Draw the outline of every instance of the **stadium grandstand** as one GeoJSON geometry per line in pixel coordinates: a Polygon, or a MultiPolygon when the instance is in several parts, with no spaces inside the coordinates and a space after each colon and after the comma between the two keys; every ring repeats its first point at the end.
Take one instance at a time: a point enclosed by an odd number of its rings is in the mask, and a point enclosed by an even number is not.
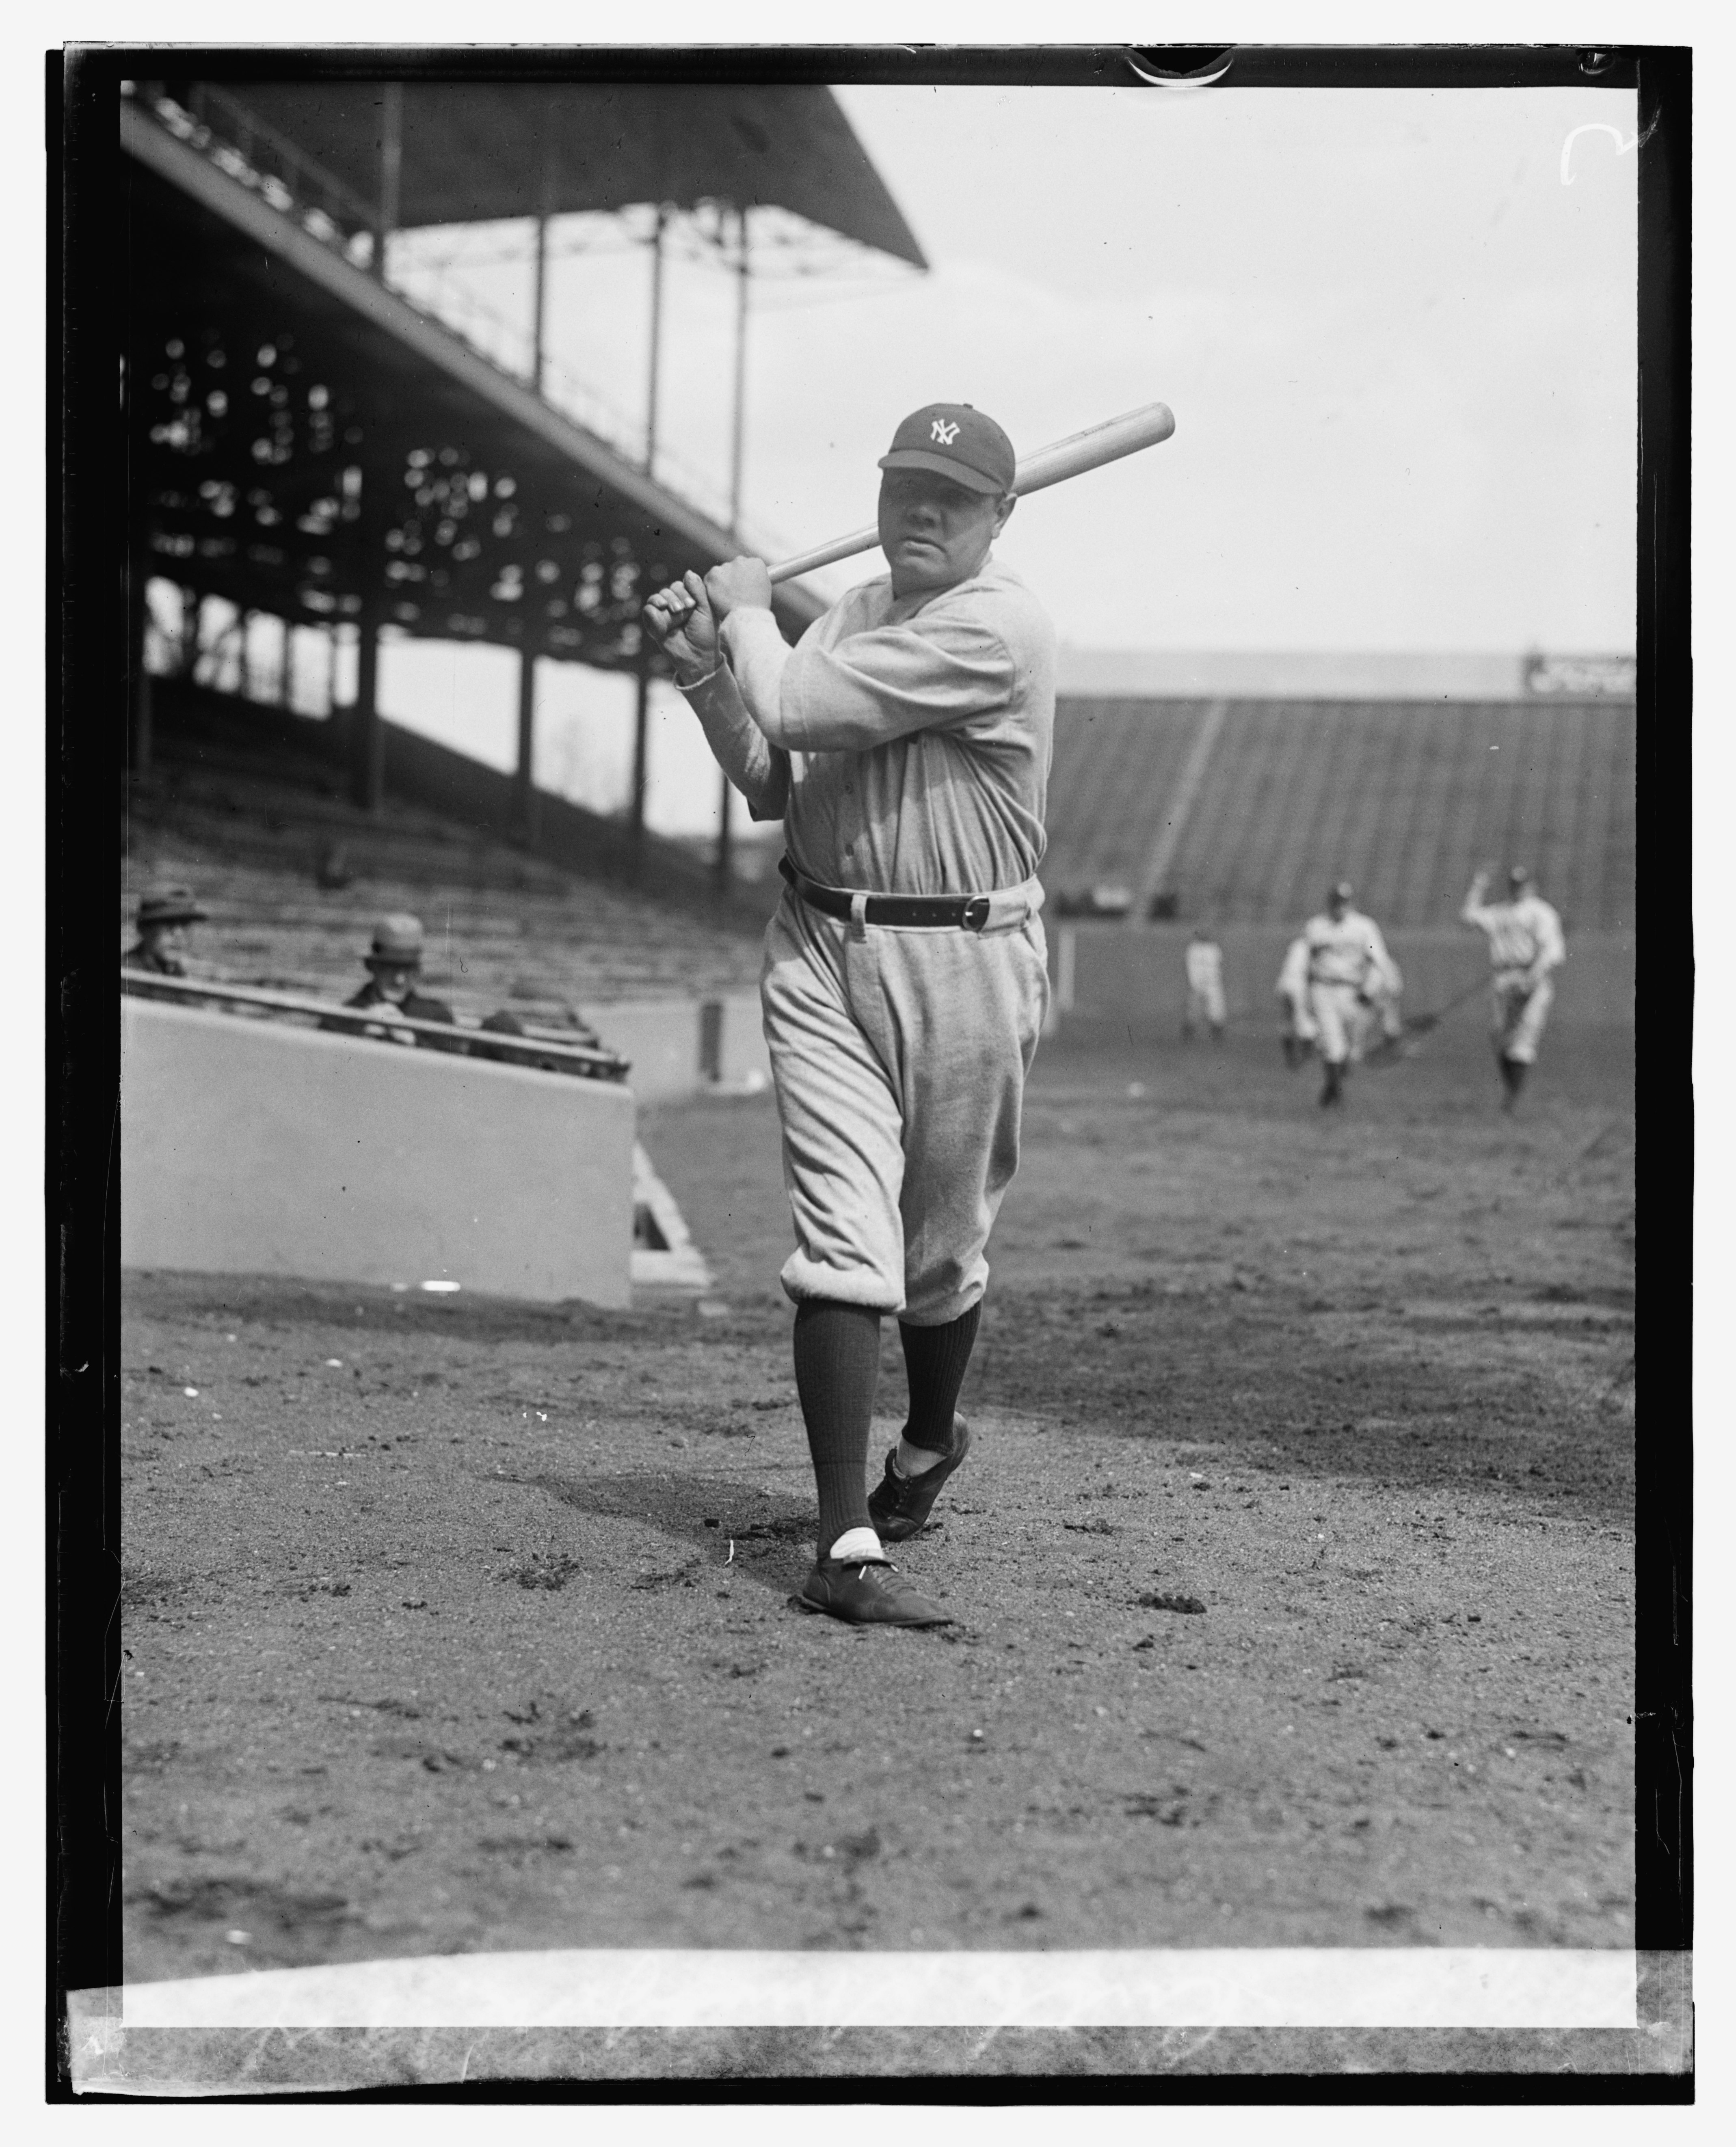
{"type": "MultiPolygon", "coordinates": [[[[369,918],[394,905],[427,913],[448,990],[551,1019],[612,1001],[746,992],[767,902],[723,804],[710,848],[658,838],[645,826],[647,697],[660,660],[638,624],[643,592],[678,571],[772,543],[741,515],[743,333],[755,263],[781,248],[818,272],[868,256],[920,271],[923,255],[829,92],[817,86],[523,83],[333,79],[131,83],[119,113],[128,222],[131,686],[124,854],[128,905],[148,878],[192,881],[211,914],[199,951],[218,973],[267,987],[328,994],[349,980],[369,918]],[[610,409],[544,346],[543,300],[553,223],[605,217],[648,256],[648,371],[638,417],[610,409]],[[735,424],[727,498],[658,443],[661,263],[676,243],[710,250],[738,279],[735,424]],[[504,773],[382,717],[376,699],[383,635],[504,647],[520,659],[516,768],[504,773]],[[637,748],[627,809],[613,818],[535,786],[538,674],[552,662],[628,674],[637,682],[637,748]],[[534,231],[533,305],[525,323],[489,321],[397,240],[422,231],[517,218],[534,231]]],[[[1044,876],[1055,916],[1252,931],[1248,975],[1342,874],[1391,933],[1440,935],[1443,959],[1418,974],[1443,988],[1475,954],[1454,923],[1469,871],[1483,858],[1525,860],[1576,940],[1631,943],[1634,902],[1635,725],[1632,660],[1529,657],[1119,655],[1063,650],[1044,876]]],[[[822,593],[798,581],[778,591],[780,620],[793,636],[823,607],[822,593]]]]}
{"type": "MultiPolygon", "coordinates": [[[[665,668],[638,621],[650,588],[768,542],[742,515],[745,343],[754,278],[925,261],[830,92],[818,86],[402,80],[268,78],[123,83],[118,113],[126,272],[122,382],[126,448],[128,682],[122,839],[123,927],[150,883],[192,884],[203,916],[183,977],[123,972],[123,1265],[322,1275],[620,1304],[643,1282],[706,1283],[633,1131],[635,1104],[709,1081],[752,1088],[765,1079],[753,996],[763,902],[742,887],[723,786],[711,853],[646,827],[648,693],[665,668]],[[642,413],[627,416],[565,368],[544,335],[553,232],[590,220],[648,262],[648,363],[642,413]],[[733,416],[727,488],[687,468],[658,437],[667,264],[709,255],[734,283],[733,416]],[[506,773],[382,716],[379,651],[389,636],[500,647],[518,656],[516,764],[506,773]],[[632,794],[618,818],[589,811],[537,785],[538,684],[553,663],[627,675],[637,683],[632,794]],[[463,1043],[383,1051],[365,1014],[344,1010],[377,918],[400,910],[426,919],[425,982],[450,999],[463,1043]],[[415,234],[508,224],[534,239],[528,319],[491,316],[469,284],[443,279],[415,234]],[[444,1159],[433,1178],[413,1160],[431,1145],[444,1159]]],[[[778,617],[797,634],[827,600],[798,580],[779,588],[778,617]]]]}
{"type": "Polygon", "coordinates": [[[1348,875],[1364,908],[1394,929],[1451,925],[1472,869],[1482,859],[1525,861],[1575,933],[1626,934],[1634,921],[1636,729],[1632,659],[1415,656],[1113,657],[1063,652],[1044,879],[1060,911],[1228,924],[1282,924],[1308,915],[1332,879],[1348,875]]]}
{"type": "MultiPolygon", "coordinates": [[[[130,241],[125,388],[129,450],[130,782],[133,795],[128,882],[173,858],[178,776],[225,758],[231,787],[251,785],[262,816],[303,823],[304,843],[333,838],[333,773],[383,855],[391,799],[434,812],[581,875],[633,881],[646,899],[732,910],[728,799],[710,863],[645,830],[647,694],[661,663],[638,623],[648,588],[753,544],[740,513],[743,338],[756,258],[807,248],[808,273],[869,252],[923,268],[923,254],[829,92],[820,87],[337,80],[126,83],[119,116],[130,241]],[[543,313],[551,222],[572,216],[614,217],[649,253],[650,362],[642,419],[612,412],[544,346],[543,313]],[[673,463],[658,440],[663,260],[676,240],[711,249],[738,279],[734,432],[728,499],[673,463]],[[376,701],[382,633],[496,644],[520,656],[517,767],[510,778],[383,722],[376,701]],[[533,780],[538,660],[627,673],[637,680],[637,738],[631,800],[618,823],[538,790],[533,780]],[[535,228],[534,307],[524,332],[479,318],[472,295],[394,266],[393,238],[439,226],[521,218],[535,228]],[[336,705],[339,643],[354,690],[336,705]]],[[[823,606],[798,583],[779,590],[779,616],[793,633],[823,606]]]]}

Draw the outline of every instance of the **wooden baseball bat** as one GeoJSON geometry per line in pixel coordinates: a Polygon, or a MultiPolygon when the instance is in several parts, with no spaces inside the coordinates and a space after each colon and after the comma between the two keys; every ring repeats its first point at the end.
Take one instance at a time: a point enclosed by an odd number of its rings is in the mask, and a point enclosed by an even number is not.
{"type": "MultiPolygon", "coordinates": [[[[1099,423],[1056,442],[1017,463],[1011,490],[1017,497],[1038,490],[1165,441],[1174,431],[1173,414],[1165,404],[1153,403],[1099,423]]],[[[874,548],[879,543],[878,528],[871,527],[770,567],[770,579],[775,584],[874,548]]]]}

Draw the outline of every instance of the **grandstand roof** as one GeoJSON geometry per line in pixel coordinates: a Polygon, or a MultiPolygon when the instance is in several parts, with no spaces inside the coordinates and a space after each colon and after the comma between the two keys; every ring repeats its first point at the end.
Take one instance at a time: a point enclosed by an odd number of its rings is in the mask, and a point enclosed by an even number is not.
{"type": "MultiPolygon", "coordinates": [[[[918,243],[829,89],[813,84],[498,83],[408,79],[402,84],[402,158],[397,224],[407,228],[603,210],[658,202],[690,208],[706,200],[778,207],[919,268],[927,266],[918,243]]],[[[303,150],[363,203],[378,195],[383,81],[236,82],[223,85],[263,122],[303,150]]]]}
{"type": "MultiPolygon", "coordinates": [[[[411,634],[492,641],[607,668],[634,666],[641,653],[638,613],[646,589],[690,566],[703,568],[741,548],[728,531],[350,261],[270,197],[125,101],[119,114],[128,177],[130,374],[135,478],[153,570],[236,603],[311,624],[356,616],[384,571],[387,620],[411,634]]],[[[798,584],[784,584],[778,602],[787,626],[798,630],[822,606],[798,584]]]]}
{"type": "Polygon", "coordinates": [[[1299,921],[1319,908],[1328,883],[1348,874],[1361,903],[1385,926],[1416,928],[1453,922],[1473,870],[1483,861],[1523,862],[1573,928],[1628,931],[1635,921],[1636,718],[1631,701],[1541,699],[1450,703],[1063,698],[1058,705],[1043,883],[1057,896],[1110,883],[1126,888],[1143,914],[1154,896],[1173,897],[1180,918],[1253,923],[1299,921]]]}

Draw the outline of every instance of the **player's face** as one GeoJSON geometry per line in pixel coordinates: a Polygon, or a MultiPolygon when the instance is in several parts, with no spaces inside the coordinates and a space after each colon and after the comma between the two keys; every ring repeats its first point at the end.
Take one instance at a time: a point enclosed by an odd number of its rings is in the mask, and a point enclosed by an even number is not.
{"type": "Polygon", "coordinates": [[[141,940],[150,952],[165,954],[178,954],[184,951],[189,941],[190,928],[183,920],[170,923],[154,923],[141,928],[141,940]]]}
{"type": "Polygon", "coordinates": [[[381,965],[374,972],[378,987],[383,996],[395,1003],[400,1003],[410,994],[415,973],[408,967],[381,965]]]}
{"type": "Polygon", "coordinates": [[[934,472],[892,469],[883,473],[878,504],[878,534],[890,568],[894,596],[942,591],[979,572],[993,543],[1012,511],[1013,499],[971,492],[934,472]]]}

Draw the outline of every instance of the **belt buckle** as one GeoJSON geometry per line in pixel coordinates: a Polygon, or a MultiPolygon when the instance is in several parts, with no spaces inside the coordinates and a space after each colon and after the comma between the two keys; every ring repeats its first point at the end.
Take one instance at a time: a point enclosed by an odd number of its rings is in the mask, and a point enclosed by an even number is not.
{"type": "Polygon", "coordinates": [[[988,896],[979,895],[969,899],[964,905],[961,918],[961,928],[966,931],[979,933],[985,928],[990,912],[990,903],[988,896]]]}

